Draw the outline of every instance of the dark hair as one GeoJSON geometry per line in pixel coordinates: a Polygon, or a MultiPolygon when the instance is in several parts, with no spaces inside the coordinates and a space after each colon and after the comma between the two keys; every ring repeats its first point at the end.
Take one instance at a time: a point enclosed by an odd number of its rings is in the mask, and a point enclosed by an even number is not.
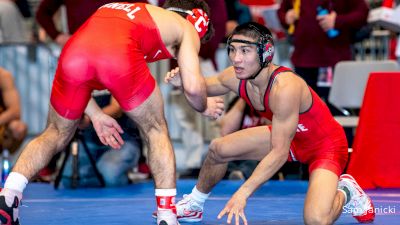
{"type": "Polygon", "coordinates": [[[272,37],[272,33],[271,32],[268,28],[258,23],[254,22],[249,22],[240,25],[235,28],[231,35],[231,36],[236,35],[243,35],[247,37],[254,38],[252,39],[258,40],[264,36],[268,35],[272,37]]]}
{"type": "MultiPolygon", "coordinates": [[[[272,61],[274,54],[274,43],[271,31],[266,27],[262,25],[255,22],[250,22],[242,24],[236,27],[228,39],[228,46],[232,42],[244,42],[236,39],[232,39],[233,35],[241,35],[252,38],[256,40],[255,44],[257,45],[257,50],[260,60],[260,64],[262,68],[268,65],[272,61]]],[[[228,55],[229,53],[229,47],[228,49],[228,55]]]]}
{"type": "MultiPolygon", "coordinates": [[[[208,4],[203,0],[166,0],[163,6],[162,7],[166,9],[167,8],[173,7],[180,8],[186,10],[191,10],[197,8],[202,9],[208,16],[210,19],[210,10],[208,4]]],[[[201,41],[205,42],[211,39],[211,38],[214,34],[214,29],[211,20],[210,21],[208,25],[208,29],[201,41]]],[[[187,14],[183,12],[175,12],[177,13],[183,17],[186,18],[187,14]]]]}

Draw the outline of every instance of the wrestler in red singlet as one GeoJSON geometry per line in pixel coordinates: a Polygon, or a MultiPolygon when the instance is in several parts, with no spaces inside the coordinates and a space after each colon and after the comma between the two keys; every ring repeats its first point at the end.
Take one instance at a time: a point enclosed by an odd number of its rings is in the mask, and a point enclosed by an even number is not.
{"type": "Polygon", "coordinates": [[[145,101],[150,95],[154,89],[156,83],[145,63],[152,62],[171,57],[162,40],[158,29],[146,8],[146,4],[140,3],[111,3],[100,7],[72,37],[65,46],[59,60],[59,66],[56,73],[51,96],[51,104],[60,115],[68,119],[77,119],[81,116],[94,89],[108,89],[117,100],[125,111],[130,111],[145,101]]]}
{"type": "MultiPolygon", "coordinates": [[[[299,114],[299,119],[296,133],[291,143],[289,160],[296,160],[308,164],[310,173],[317,168],[323,168],[331,171],[340,176],[344,169],[348,157],[347,150],[347,143],[345,134],[343,128],[335,121],[326,105],[311,88],[309,88],[312,96],[312,105],[308,110],[299,114]]],[[[269,94],[272,86],[277,75],[283,72],[293,72],[289,69],[281,66],[272,73],[268,83],[264,97],[264,111],[258,111],[261,116],[266,118],[271,121],[273,115],[269,107],[269,94]]],[[[246,80],[241,80],[239,87],[239,96],[243,98],[252,109],[255,110],[247,94],[246,85],[246,80]]]]}

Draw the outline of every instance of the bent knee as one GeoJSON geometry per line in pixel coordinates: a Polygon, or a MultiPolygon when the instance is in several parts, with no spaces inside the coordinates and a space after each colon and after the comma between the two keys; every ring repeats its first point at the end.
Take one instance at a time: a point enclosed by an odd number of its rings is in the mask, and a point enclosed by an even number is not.
{"type": "Polygon", "coordinates": [[[328,225],[333,224],[333,220],[330,215],[329,213],[325,213],[321,212],[318,210],[312,210],[314,211],[305,212],[304,215],[304,221],[306,225],[328,225]]]}
{"type": "Polygon", "coordinates": [[[143,135],[147,136],[152,137],[152,136],[157,137],[160,135],[168,135],[168,131],[167,126],[165,120],[161,120],[156,119],[149,121],[144,121],[140,123],[138,123],[139,128],[143,131],[143,135]]]}
{"type": "Polygon", "coordinates": [[[217,138],[213,140],[212,140],[209,146],[209,157],[210,157],[215,161],[221,163],[226,161],[227,155],[225,154],[224,145],[225,145],[222,138],[217,138]]]}

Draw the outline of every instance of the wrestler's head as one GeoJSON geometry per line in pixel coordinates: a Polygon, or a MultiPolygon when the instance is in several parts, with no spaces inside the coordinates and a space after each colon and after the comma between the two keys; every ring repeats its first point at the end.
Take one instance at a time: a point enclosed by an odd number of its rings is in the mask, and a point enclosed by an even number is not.
{"type": "Polygon", "coordinates": [[[203,0],[167,0],[162,7],[166,9],[177,13],[186,19],[193,24],[201,39],[203,43],[207,41],[214,35],[214,29],[212,24],[209,19],[210,14],[210,10],[208,4],[203,0]]]}
{"type": "Polygon", "coordinates": [[[242,74],[241,79],[253,79],[258,76],[262,69],[267,67],[272,61],[274,54],[274,42],[270,30],[263,25],[253,22],[250,22],[237,26],[227,41],[227,48],[229,57],[236,69],[237,66],[237,75],[242,74]],[[253,74],[249,77],[247,73],[253,74]]]}

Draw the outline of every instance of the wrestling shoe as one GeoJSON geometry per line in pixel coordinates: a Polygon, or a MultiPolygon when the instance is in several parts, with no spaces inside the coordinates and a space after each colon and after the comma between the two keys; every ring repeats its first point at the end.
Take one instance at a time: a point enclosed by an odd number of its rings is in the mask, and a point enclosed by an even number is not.
{"type": "Polygon", "coordinates": [[[175,213],[171,210],[159,210],[156,212],[157,220],[157,225],[180,225],[178,221],[177,222],[177,217],[175,213]]]}
{"type": "MultiPolygon", "coordinates": [[[[203,206],[199,203],[193,199],[192,199],[190,195],[184,195],[182,200],[180,201],[176,204],[177,216],[178,221],[183,222],[198,222],[202,220],[203,214],[203,206]]],[[[152,216],[157,219],[157,212],[153,212],[152,216]]]]}
{"type": "Polygon", "coordinates": [[[375,215],[374,205],[369,197],[362,189],[351,175],[347,174],[342,174],[339,179],[338,188],[343,190],[345,186],[350,192],[350,201],[344,206],[351,210],[353,216],[358,222],[363,223],[370,223],[374,221],[375,215]]]}
{"type": "Polygon", "coordinates": [[[3,189],[0,193],[0,224],[9,225],[20,225],[18,217],[18,208],[20,204],[20,201],[22,197],[22,193],[14,190],[8,189],[3,189]]]}
{"type": "Polygon", "coordinates": [[[203,214],[203,205],[199,203],[195,200],[189,195],[183,195],[183,199],[179,201],[176,205],[177,213],[177,217],[179,221],[186,222],[198,222],[202,220],[203,214]]]}

